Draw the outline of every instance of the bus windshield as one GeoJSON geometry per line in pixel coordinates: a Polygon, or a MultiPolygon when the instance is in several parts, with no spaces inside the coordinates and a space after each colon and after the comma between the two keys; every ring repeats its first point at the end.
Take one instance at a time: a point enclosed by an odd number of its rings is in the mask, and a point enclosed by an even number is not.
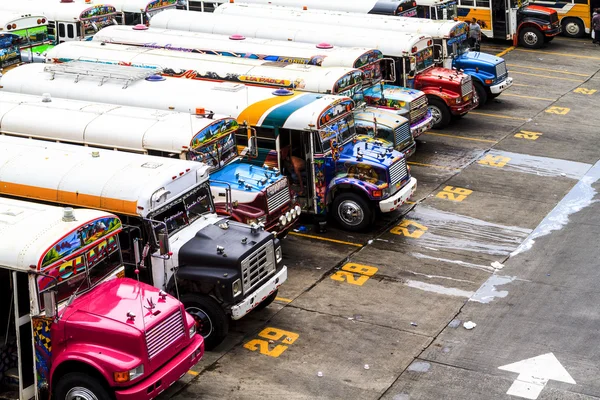
{"type": "Polygon", "coordinates": [[[21,55],[20,50],[18,45],[19,37],[18,35],[6,33],[2,33],[0,36],[0,68],[3,68],[20,63],[21,61],[21,55]]]}
{"type": "Polygon", "coordinates": [[[27,28],[14,31],[10,32],[19,36],[18,42],[17,43],[21,49],[36,46],[45,43],[49,41],[48,32],[48,28],[45,24],[44,26],[40,26],[27,28]]]}
{"type": "Polygon", "coordinates": [[[205,128],[197,134],[192,139],[190,151],[187,158],[190,160],[202,162],[212,167],[211,171],[218,169],[225,165],[238,156],[236,138],[235,134],[239,127],[236,121],[232,119],[223,119],[212,124],[205,128]]]}
{"type": "Polygon", "coordinates": [[[356,135],[356,131],[353,113],[348,113],[347,115],[322,128],[319,133],[321,138],[322,145],[325,152],[331,148],[331,140],[335,138],[339,146],[343,145],[354,138],[356,135]]]}
{"type": "Polygon", "coordinates": [[[433,47],[428,47],[414,54],[416,61],[416,68],[418,73],[422,72],[430,67],[434,64],[433,51],[433,47]]]}
{"type": "Polygon", "coordinates": [[[437,18],[433,19],[446,20],[453,20],[458,17],[457,4],[456,2],[452,2],[445,4],[436,6],[436,10],[437,18]]]}

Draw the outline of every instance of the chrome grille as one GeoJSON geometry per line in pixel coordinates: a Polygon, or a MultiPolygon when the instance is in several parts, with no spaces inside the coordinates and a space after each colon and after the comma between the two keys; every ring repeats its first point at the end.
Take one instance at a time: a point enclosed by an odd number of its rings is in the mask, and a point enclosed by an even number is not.
{"type": "Polygon", "coordinates": [[[409,123],[407,122],[401,125],[395,129],[395,145],[399,145],[408,141],[411,139],[411,135],[409,123]]]}
{"type": "Polygon", "coordinates": [[[410,120],[411,124],[421,120],[425,116],[427,112],[427,97],[424,95],[412,101],[411,100],[410,109],[410,120]]]}
{"type": "Polygon", "coordinates": [[[499,78],[503,77],[507,72],[506,65],[505,61],[503,61],[496,65],[496,77],[499,78]]]}
{"type": "Polygon", "coordinates": [[[464,96],[471,93],[473,87],[471,77],[467,75],[463,78],[461,86],[461,95],[464,96]]]}
{"type": "Polygon", "coordinates": [[[390,176],[390,188],[392,191],[392,195],[394,192],[394,186],[399,182],[400,182],[407,177],[408,173],[406,164],[406,160],[403,158],[398,161],[390,166],[389,170],[390,176]]]}
{"type": "Polygon", "coordinates": [[[150,359],[151,359],[180,338],[185,335],[185,328],[182,315],[180,310],[177,311],[161,322],[146,332],[146,342],[150,359]]]}
{"type": "MultiPolygon", "coordinates": [[[[287,184],[287,180],[285,180],[286,185],[282,185],[282,188],[269,196],[269,190],[267,190],[267,204],[268,212],[271,213],[286,204],[290,202],[291,199],[289,187],[287,184]]],[[[277,185],[278,183],[274,184],[277,185]]]]}
{"type": "Polygon", "coordinates": [[[246,295],[259,284],[262,280],[275,272],[276,266],[275,262],[273,241],[268,242],[241,262],[242,272],[243,291],[246,295]]]}

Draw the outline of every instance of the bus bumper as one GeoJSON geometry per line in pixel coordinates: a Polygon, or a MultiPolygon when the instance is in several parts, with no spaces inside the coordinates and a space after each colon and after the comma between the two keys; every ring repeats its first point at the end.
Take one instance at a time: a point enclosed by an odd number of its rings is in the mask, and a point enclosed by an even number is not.
{"type": "Polygon", "coordinates": [[[423,133],[429,130],[433,127],[434,123],[433,117],[428,109],[428,111],[424,118],[414,124],[412,124],[410,128],[414,139],[419,136],[423,133]]]}
{"type": "Polygon", "coordinates": [[[463,115],[474,109],[478,106],[479,102],[479,98],[476,96],[474,92],[473,91],[472,101],[461,103],[463,104],[450,106],[450,110],[453,115],[463,115]]]}
{"type": "Polygon", "coordinates": [[[379,202],[380,211],[385,213],[394,211],[404,204],[414,193],[417,186],[417,181],[415,177],[411,177],[410,181],[400,190],[395,194],[389,198],[379,202]]]}
{"type": "Polygon", "coordinates": [[[246,315],[280,287],[287,279],[287,267],[284,265],[279,272],[272,276],[270,280],[255,291],[241,302],[233,306],[231,310],[232,312],[231,318],[234,320],[240,319],[246,315]]]}
{"type": "Polygon", "coordinates": [[[490,92],[493,94],[498,94],[502,92],[512,86],[513,82],[513,81],[512,77],[507,77],[505,80],[500,83],[496,85],[490,86],[490,92]]]}

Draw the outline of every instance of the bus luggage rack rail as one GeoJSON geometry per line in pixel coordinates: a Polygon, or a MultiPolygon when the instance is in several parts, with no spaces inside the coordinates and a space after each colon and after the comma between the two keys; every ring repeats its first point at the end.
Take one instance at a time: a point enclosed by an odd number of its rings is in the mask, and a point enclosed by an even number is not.
{"type": "Polygon", "coordinates": [[[155,67],[142,67],[126,66],[111,64],[104,64],[86,61],[72,61],[64,63],[54,64],[47,65],[43,70],[52,74],[52,80],[57,74],[62,75],[75,75],[75,82],[79,81],[80,77],[92,77],[101,79],[99,85],[101,87],[106,80],[117,80],[124,81],[123,89],[127,88],[130,83],[136,81],[147,78],[153,75],[159,75],[163,68],[155,67]]]}

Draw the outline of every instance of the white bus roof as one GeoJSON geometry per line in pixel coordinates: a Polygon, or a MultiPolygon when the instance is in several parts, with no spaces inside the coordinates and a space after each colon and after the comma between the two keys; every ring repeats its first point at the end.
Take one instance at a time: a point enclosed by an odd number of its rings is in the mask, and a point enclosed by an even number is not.
{"type": "Polygon", "coordinates": [[[433,6],[451,3],[457,3],[457,0],[416,0],[418,6],[433,6]]]}
{"type": "Polygon", "coordinates": [[[271,5],[253,4],[236,4],[221,4],[214,12],[218,14],[235,15],[260,18],[292,20],[308,23],[329,24],[341,26],[364,27],[369,20],[371,25],[381,30],[417,34],[423,34],[438,38],[457,36],[466,33],[466,22],[447,20],[434,20],[422,18],[393,16],[334,11],[317,9],[311,9],[305,10],[271,5]]]}
{"type": "Polygon", "coordinates": [[[426,47],[430,36],[412,34],[401,32],[387,32],[383,30],[359,28],[326,24],[306,23],[299,21],[273,19],[178,10],[166,10],[153,17],[151,26],[159,28],[173,29],[230,35],[239,34],[248,37],[259,37],[272,39],[314,43],[326,42],[338,46],[359,46],[378,49],[385,55],[396,56],[406,56],[412,53],[412,48],[417,46],[417,52],[426,47]]]}
{"type": "Polygon", "coordinates": [[[123,12],[137,13],[155,10],[163,8],[175,6],[177,4],[177,0],[111,0],[111,4],[114,5],[117,10],[123,12]]]}
{"type": "MultiPolygon", "coordinates": [[[[46,17],[40,13],[33,14],[21,13],[10,11],[6,11],[1,9],[2,6],[0,4],[0,31],[5,31],[10,33],[15,30],[31,27],[32,26],[22,26],[20,21],[30,19],[37,21],[38,20],[45,20],[47,25],[46,17]],[[9,30],[5,28],[9,23],[11,24],[15,23],[16,27],[9,30]]],[[[39,23],[34,26],[44,25],[44,23],[39,23]]]]}
{"type": "Polygon", "coordinates": [[[193,187],[207,180],[209,167],[201,163],[169,158],[136,154],[39,140],[0,135],[0,194],[53,202],[81,207],[100,209],[118,214],[137,215],[145,217],[154,210],[187,192],[193,187]]]}
{"type": "Polygon", "coordinates": [[[302,7],[306,6],[310,9],[316,9],[335,10],[351,12],[365,13],[386,11],[392,13],[396,11],[398,4],[402,2],[398,0],[235,0],[235,3],[262,4],[271,4],[288,7],[302,7]]]}
{"type": "Polygon", "coordinates": [[[116,216],[102,211],[89,209],[73,209],[74,220],[62,220],[65,213],[64,208],[42,204],[0,197],[0,268],[6,268],[24,272],[32,272],[39,268],[44,255],[64,238],[76,232],[80,228],[99,219],[110,218],[116,220],[116,216]]]}
{"type": "Polygon", "coordinates": [[[90,3],[79,2],[65,3],[55,0],[18,0],[14,1],[1,1],[0,10],[11,11],[22,13],[28,13],[43,14],[51,21],[57,21],[72,22],[79,21],[82,14],[89,10],[94,8],[102,10],[107,14],[113,14],[117,10],[109,3],[94,2],[90,3]]]}
{"type": "Polygon", "coordinates": [[[206,79],[227,81],[236,79],[245,84],[257,84],[263,86],[274,86],[290,88],[299,88],[305,91],[320,93],[335,93],[334,88],[352,75],[362,77],[362,72],[358,69],[339,67],[321,68],[317,66],[279,63],[252,59],[228,57],[166,50],[88,41],[74,41],[61,44],[48,51],[46,58],[47,62],[66,62],[76,60],[122,64],[140,67],[153,66],[161,66],[164,75],[184,75],[191,70],[200,75],[198,79],[206,79]]]}
{"type": "MultiPolygon", "coordinates": [[[[33,63],[20,66],[9,71],[0,78],[0,83],[5,91],[40,95],[47,92],[56,97],[149,108],[187,112],[200,107],[236,118],[240,124],[244,122],[254,126],[276,127],[299,130],[310,130],[312,125],[319,127],[321,116],[329,109],[345,102],[352,109],[354,104],[348,97],[302,92],[291,92],[284,90],[283,96],[271,88],[249,86],[233,83],[220,83],[178,78],[162,78],[162,80],[150,80],[142,79],[131,82],[125,90],[121,81],[107,79],[101,84],[101,79],[93,75],[81,75],[77,83],[75,74],[56,73],[53,79],[53,73],[44,71],[53,67],[67,66],[67,64],[48,65],[33,63]]],[[[110,65],[112,71],[134,71],[140,68],[110,65]]],[[[90,64],[84,68],[92,70],[99,64],[84,62],[78,64],[90,64]]]]}
{"type": "Polygon", "coordinates": [[[295,63],[300,64],[319,65],[324,67],[339,66],[354,68],[359,64],[361,59],[371,56],[381,58],[383,54],[378,50],[362,47],[345,47],[319,48],[315,47],[321,42],[310,43],[294,42],[257,38],[245,38],[241,40],[234,40],[228,35],[221,35],[199,32],[155,28],[151,27],[146,30],[137,30],[129,26],[113,25],[104,28],[95,34],[92,40],[96,41],[159,48],[167,48],[175,50],[212,54],[221,52],[228,53],[241,58],[258,58],[269,61],[277,61],[281,58],[293,58],[295,63]]]}
{"type": "Polygon", "coordinates": [[[6,92],[0,92],[0,133],[40,139],[44,139],[139,152],[143,153],[154,150],[178,155],[193,147],[196,138],[205,136],[206,132],[217,130],[224,124],[237,125],[234,119],[220,115],[215,115],[209,118],[172,111],[165,111],[72,100],[6,92]]]}

